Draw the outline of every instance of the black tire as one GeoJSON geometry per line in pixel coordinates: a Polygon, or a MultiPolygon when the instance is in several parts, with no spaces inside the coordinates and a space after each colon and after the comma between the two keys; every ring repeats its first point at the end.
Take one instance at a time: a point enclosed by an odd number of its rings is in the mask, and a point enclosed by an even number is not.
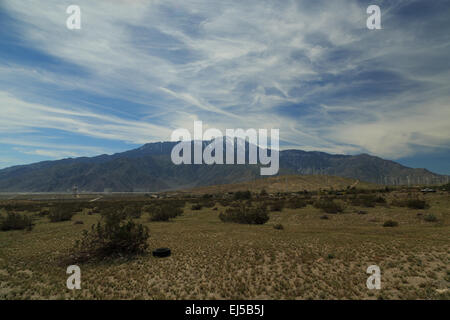
{"type": "Polygon", "coordinates": [[[171,250],[168,248],[159,248],[155,250],[152,253],[154,257],[167,257],[171,255],[171,250]]]}

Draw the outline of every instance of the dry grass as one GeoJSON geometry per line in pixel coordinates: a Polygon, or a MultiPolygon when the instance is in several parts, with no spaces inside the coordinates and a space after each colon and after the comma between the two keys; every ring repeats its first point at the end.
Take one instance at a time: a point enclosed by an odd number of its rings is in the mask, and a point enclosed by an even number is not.
{"type": "Polygon", "coordinates": [[[335,176],[319,175],[285,175],[281,176],[271,177],[257,179],[253,181],[230,184],[218,185],[189,189],[185,191],[192,194],[217,193],[244,191],[261,192],[263,189],[270,193],[273,192],[293,192],[306,190],[309,191],[315,191],[320,189],[327,190],[333,189],[336,190],[341,190],[354,185],[361,189],[374,189],[381,188],[381,186],[375,184],[363,182],[353,179],[335,176]]]}
{"type": "Polygon", "coordinates": [[[378,206],[374,208],[364,208],[367,214],[357,215],[358,207],[347,207],[342,214],[329,215],[329,220],[320,219],[323,213],[309,205],[301,209],[285,209],[281,212],[272,212],[266,225],[246,225],[223,223],[217,218],[222,206],[217,212],[208,207],[198,211],[191,210],[191,203],[186,203],[184,214],[170,222],[148,222],[145,214],[139,221],[150,228],[150,248],[169,247],[174,254],[169,258],[158,259],[148,255],[129,259],[125,258],[112,261],[94,262],[80,264],[82,272],[82,289],[71,291],[66,288],[66,266],[61,265],[62,258],[80,236],[82,230],[88,228],[99,219],[98,215],[89,215],[84,211],[72,219],[83,221],[84,225],[75,225],[71,222],[49,223],[47,217],[39,218],[32,232],[18,231],[0,232],[0,299],[378,299],[449,299],[450,263],[450,200],[448,194],[426,195],[431,205],[430,209],[421,211],[404,208],[378,206]],[[366,286],[366,268],[373,264],[379,265],[382,273],[382,290],[368,290],[366,286]],[[432,213],[438,218],[438,222],[426,222],[417,212],[432,213]],[[390,219],[400,222],[397,228],[382,228],[383,222],[390,219]],[[285,230],[277,230],[272,227],[281,223],[285,230]]]}

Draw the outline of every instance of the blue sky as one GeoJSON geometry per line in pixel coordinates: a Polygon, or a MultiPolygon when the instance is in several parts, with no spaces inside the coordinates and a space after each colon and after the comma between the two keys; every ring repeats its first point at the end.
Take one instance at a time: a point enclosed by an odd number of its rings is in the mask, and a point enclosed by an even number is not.
{"type": "Polygon", "coordinates": [[[450,1],[358,1],[354,0],[324,1],[251,1],[157,1],[120,0],[108,1],[30,1],[1,0],[0,8],[0,168],[39,161],[120,152],[151,142],[170,140],[171,131],[178,128],[192,129],[194,120],[203,120],[204,127],[225,128],[280,128],[281,147],[349,154],[366,153],[397,161],[411,167],[424,167],[439,173],[450,174],[450,1]],[[368,30],[366,8],[371,4],[380,5],[382,13],[382,30],[368,30]],[[82,30],[68,30],[66,9],[71,3],[81,6],[82,30]]]}

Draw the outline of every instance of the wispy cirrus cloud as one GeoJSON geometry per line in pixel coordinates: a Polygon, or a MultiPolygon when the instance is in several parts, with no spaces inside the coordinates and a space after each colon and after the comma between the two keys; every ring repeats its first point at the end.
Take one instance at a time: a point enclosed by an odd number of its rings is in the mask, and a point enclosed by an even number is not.
{"type": "Polygon", "coordinates": [[[7,132],[11,130],[32,131],[38,129],[55,129],[105,139],[121,140],[129,142],[140,143],[144,143],[150,139],[156,139],[164,135],[170,134],[170,129],[148,123],[124,119],[117,117],[80,109],[75,109],[51,107],[33,103],[26,102],[16,98],[7,93],[0,91],[0,103],[2,106],[3,117],[0,121],[0,132],[7,132]]]}

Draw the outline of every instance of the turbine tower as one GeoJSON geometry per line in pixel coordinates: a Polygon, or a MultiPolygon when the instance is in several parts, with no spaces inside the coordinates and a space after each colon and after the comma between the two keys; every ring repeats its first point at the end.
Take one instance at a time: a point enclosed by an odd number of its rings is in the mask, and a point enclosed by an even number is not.
{"type": "Polygon", "coordinates": [[[72,189],[74,198],[79,198],[78,192],[78,188],[76,185],[72,187],[74,188],[72,189]]]}

